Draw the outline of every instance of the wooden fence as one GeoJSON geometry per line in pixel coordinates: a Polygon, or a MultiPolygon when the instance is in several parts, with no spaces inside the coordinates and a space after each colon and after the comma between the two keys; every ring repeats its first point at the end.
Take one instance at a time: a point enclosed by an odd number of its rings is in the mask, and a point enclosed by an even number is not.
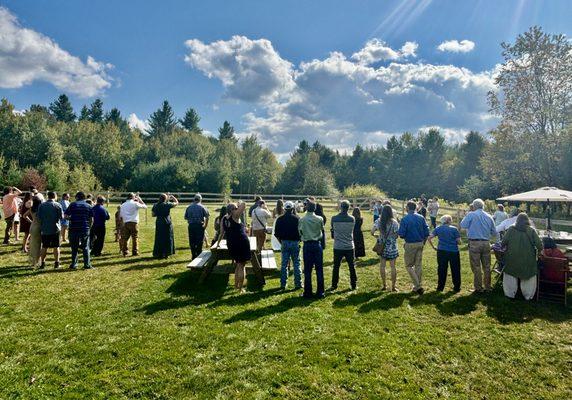
{"type": "MultiPolygon", "coordinates": [[[[261,194],[260,196],[264,198],[270,208],[279,199],[286,201],[302,201],[309,197],[315,197],[326,209],[333,210],[337,209],[339,202],[344,199],[349,201],[354,206],[369,210],[372,203],[375,199],[370,197],[352,198],[346,198],[342,196],[295,195],[279,194],[261,194]]],[[[201,193],[203,199],[203,203],[215,205],[225,204],[229,202],[241,200],[252,202],[256,194],[248,194],[234,193],[230,194],[216,193],[201,193]]],[[[466,215],[467,210],[454,205],[440,203],[439,215],[447,214],[451,215],[455,224],[458,224],[462,218],[466,215]]],[[[119,203],[126,199],[129,192],[106,191],[94,193],[94,195],[102,195],[106,197],[107,203],[119,203]]],[[[171,192],[170,194],[175,195],[179,200],[183,204],[192,202],[196,192],[171,192]]],[[[145,202],[150,203],[155,202],[162,192],[138,192],[138,194],[145,202]]],[[[393,207],[401,217],[405,212],[406,200],[390,199],[393,207]]],[[[572,221],[566,220],[553,220],[552,221],[553,228],[559,227],[563,227],[568,230],[572,225],[572,221]]],[[[546,218],[532,218],[536,225],[540,227],[546,227],[546,218]]]]}

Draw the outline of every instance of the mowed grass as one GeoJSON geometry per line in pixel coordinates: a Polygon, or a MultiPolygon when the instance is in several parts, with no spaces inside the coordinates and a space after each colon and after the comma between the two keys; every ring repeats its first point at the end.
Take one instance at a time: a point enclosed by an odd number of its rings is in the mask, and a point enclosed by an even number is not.
{"type": "MultiPolygon", "coordinates": [[[[278,275],[269,277],[264,290],[237,294],[232,287],[232,276],[213,275],[204,285],[197,284],[198,276],[185,268],[189,258],[183,205],[174,210],[177,255],[167,260],[154,260],[151,255],[154,233],[154,219],[141,213],[141,256],[121,258],[109,225],[104,257],[94,259],[94,271],[54,271],[51,257],[44,273],[26,267],[26,258],[16,246],[0,247],[0,399],[22,398],[159,399],[364,399],[397,398],[410,399],[441,398],[464,399],[572,399],[572,311],[556,304],[506,300],[498,283],[492,295],[474,296],[468,292],[472,279],[465,245],[462,254],[463,291],[455,295],[449,288],[442,294],[436,293],[436,263],[434,251],[427,246],[424,256],[424,280],[427,293],[420,297],[410,293],[409,279],[400,256],[398,263],[398,294],[381,292],[377,258],[372,255],[373,238],[365,232],[368,255],[358,266],[359,291],[350,293],[347,267],[342,265],[340,289],[322,300],[310,301],[299,298],[300,292],[280,292],[278,275]]],[[[331,280],[332,242],[325,251],[326,287],[331,280]]],[[[69,248],[64,248],[64,266],[69,264],[69,248]]],[[[371,216],[366,214],[365,230],[371,227],[371,216]]]]}

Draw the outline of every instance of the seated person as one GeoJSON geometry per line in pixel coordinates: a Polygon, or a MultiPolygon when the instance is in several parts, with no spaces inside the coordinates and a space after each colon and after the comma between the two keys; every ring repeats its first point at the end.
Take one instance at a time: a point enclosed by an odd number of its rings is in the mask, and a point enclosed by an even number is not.
{"type": "Polygon", "coordinates": [[[545,237],[544,239],[543,237],[543,249],[542,253],[545,257],[558,258],[566,259],[567,258],[563,252],[557,247],[556,243],[553,238],[549,237],[545,237]]]}

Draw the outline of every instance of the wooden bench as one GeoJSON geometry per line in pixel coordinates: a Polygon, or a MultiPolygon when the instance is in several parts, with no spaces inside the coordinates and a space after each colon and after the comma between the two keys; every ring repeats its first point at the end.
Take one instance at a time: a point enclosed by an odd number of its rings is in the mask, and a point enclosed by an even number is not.
{"type": "Polygon", "coordinates": [[[269,271],[275,271],[277,270],[277,266],[273,251],[271,250],[262,250],[261,255],[261,265],[262,269],[264,272],[269,271]]]}
{"type": "Polygon", "coordinates": [[[203,251],[199,256],[190,262],[187,266],[187,268],[196,269],[200,269],[204,267],[208,262],[211,258],[212,254],[210,251],[203,251]]]}

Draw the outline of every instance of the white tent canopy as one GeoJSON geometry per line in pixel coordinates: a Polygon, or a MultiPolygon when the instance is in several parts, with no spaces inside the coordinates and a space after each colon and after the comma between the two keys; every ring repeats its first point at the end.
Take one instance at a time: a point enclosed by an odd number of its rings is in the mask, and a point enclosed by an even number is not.
{"type": "Polygon", "coordinates": [[[572,202],[572,191],[568,191],[559,189],[554,187],[543,187],[532,191],[520,193],[496,199],[500,201],[525,202],[572,202]]]}

